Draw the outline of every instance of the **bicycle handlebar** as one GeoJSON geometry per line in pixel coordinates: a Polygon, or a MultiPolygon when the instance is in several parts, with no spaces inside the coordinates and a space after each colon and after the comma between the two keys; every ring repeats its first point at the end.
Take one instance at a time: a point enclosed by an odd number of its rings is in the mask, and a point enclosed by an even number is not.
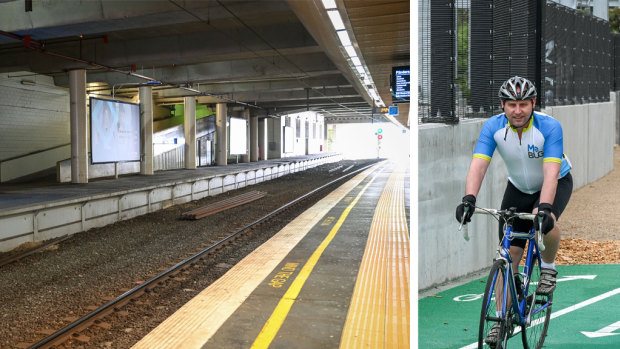
{"type": "MultiPolygon", "coordinates": [[[[508,210],[498,210],[494,209],[478,208],[476,206],[474,213],[475,214],[484,214],[497,216],[501,216],[508,210]]],[[[516,218],[533,221],[537,216],[536,214],[528,213],[518,213],[516,212],[512,214],[516,218]]]]}
{"type": "MultiPolygon", "coordinates": [[[[503,217],[505,213],[510,212],[507,210],[498,210],[494,209],[480,208],[476,207],[474,213],[475,214],[481,214],[492,215],[496,217],[503,217]]],[[[527,213],[523,213],[511,212],[511,216],[519,219],[535,221],[538,216],[537,214],[527,213]]],[[[539,233],[542,231],[542,219],[538,219],[539,227],[540,228],[536,229],[538,246],[540,251],[544,251],[545,249],[543,238],[543,234],[539,233]]],[[[466,223],[463,223],[469,209],[470,209],[467,205],[464,209],[464,213],[463,218],[459,227],[459,231],[464,230],[464,234],[463,236],[466,241],[469,241],[468,229],[466,223]]]]}

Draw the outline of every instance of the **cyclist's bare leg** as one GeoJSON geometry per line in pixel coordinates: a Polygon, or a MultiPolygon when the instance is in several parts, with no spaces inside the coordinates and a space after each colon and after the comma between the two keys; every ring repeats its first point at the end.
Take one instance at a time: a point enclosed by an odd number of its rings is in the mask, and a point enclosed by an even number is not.
{"type": "MultiPolygon", "coordinates": [[[[559,246],[561,238],[561,232],[557,224],[555,214],[551,213],[554,220],[554,228],[549,232],[543,236],[543,241],[545,246],[545,250],[541,252],[541,259],[546,263],[550,264],[554,262],[559,246]]],[[[536,208],[533,213],[536,214],[538,210],[536,208]]]]}
{"type": "MultiPolygon", "coordinates": [[[[518,273],[518,266],[524,252],[523,248],[516,246],[510,246],[510,254],[512,262],[513,275],[518,273]]],[[[496,297],[502,297],[503,293],[503,278],[500,277],[496,283],[496,297]]],[[[507,308],[510,308],[511,304],[511,296],[508,291],[507,298],[507,308]]],[[[498,312],[501,308],[501,302],[496,301],[496,305],[498,312]]]]}
{"type": "Polygon", "coordinates": [[[545,250],[541,252],[541,257],[543,261],[550,264],[554,262],[559,246],[561,238],[561,232],[558,226],[556,224],[554,227],[548,234],[544,235],[543,239],[545,246],[545,250]]]}
{"type": "Polygon", "coordinates": [[[521,260],[524,253],[524,248],[522,248],[518,246],[510,246],[510,253],[512,261],[513,267],[513,273],[516,274],[518,273],[519,267],[518,269],[521,260]]]}

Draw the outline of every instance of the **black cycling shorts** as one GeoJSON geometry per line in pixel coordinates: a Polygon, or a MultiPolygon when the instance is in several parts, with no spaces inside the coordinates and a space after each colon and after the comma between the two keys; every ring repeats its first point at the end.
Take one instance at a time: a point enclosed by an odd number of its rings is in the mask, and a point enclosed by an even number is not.
{"type": "MultiPolygon", "coordinates": [[[[540,191],[533,194],[527,194],[520,191],[509,181],[505,191],[501,206],[502,210],[515,207],[517,212],[531,212],[538,206],[540,197],[540,191]]],[[[572,194],[573,182],[571,174],[569,173],[558,180],[558,183],[552,209],[557,221],[566,207],[572,194]]],[[[515,219],[513,223],[513,230],[519,232],[528,232],[533,226],[533,222],[528,220],[515,219]]],[[[511,241],[511,246],[519,246],[524,248],[526,243],[526,239],[515,239],[511,241]]],[[[499,227],[499,236],[500,242],[503,237],[503,229],[504,221],[500,218],[499,227]]]]}

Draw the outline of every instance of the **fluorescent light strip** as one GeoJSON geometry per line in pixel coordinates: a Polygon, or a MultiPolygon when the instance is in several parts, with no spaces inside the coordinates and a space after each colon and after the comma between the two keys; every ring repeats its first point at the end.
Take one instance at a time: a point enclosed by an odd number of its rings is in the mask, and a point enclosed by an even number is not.
{"type": "Polygon", "coordinates": [[[322,0],[323,5],[327,11],[327,9],[333,9],[337,8],[335,1],[336,0],[322,0]]]}
{"type": "MultiPolygon", "coordinates": [[[[353,46],[343,21],[337,8],[335,0],[322,0],[323,5],[326,10],[331,22],[334,27],[342,45],[350,58],[355,68],[359,74],[359,78],[367,89],[367,91],[373,99],[374,103],[378,106],[384,107],[385,105],[381,98],[377,93],[374,87],[374,83],[371,78],[367,75],[366,71],[360,60],[354,47],[353,46]]],[[[396,120],[392,118],[395,123],[399,124],[396,120]]]]}
{"type": "Polygon", "coordinates": [[[351,46],[352,44],[346,30],[339,30],[341,31],[337,31],[337,33],[340,39],[342,45],[346,47],[347,46],[351,46]]]}
{"type": "Polygon", "coordinates": [[[357,54],[353,46],[345,46],[344,48],[347,53],[351,58],[356,57],[357,57],[357,54]]]}
{"type": "Polygon", "coordinates": [[[346,29],[343,22],[338,10],[328,10],[327,13],[333,25],[336,30],[342,30],[346,29]]]}

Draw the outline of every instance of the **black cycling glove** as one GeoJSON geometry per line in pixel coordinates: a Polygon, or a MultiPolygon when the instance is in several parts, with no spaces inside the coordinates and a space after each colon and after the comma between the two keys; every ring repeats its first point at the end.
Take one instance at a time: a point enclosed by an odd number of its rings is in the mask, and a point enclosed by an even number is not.
{"type": "Polygon", "coordinates": [[[552,205],[547,203],[540,203],[538,207],[538,216],[542,218],[542,233],[546,235],[549,232],[554,228],[554,220],[551,214],[552,210],[552,205]]]}
{"type": "Polygon", "coordinates": [[[476,197],[470,194],[462,197],[462,203],[457,206],[456,211],[456,219],[459,223],[469,223],[473,214],[475,209],[476,197]],[[463,222],[462,221],[466,206],[469,208],[463,222]]]}

